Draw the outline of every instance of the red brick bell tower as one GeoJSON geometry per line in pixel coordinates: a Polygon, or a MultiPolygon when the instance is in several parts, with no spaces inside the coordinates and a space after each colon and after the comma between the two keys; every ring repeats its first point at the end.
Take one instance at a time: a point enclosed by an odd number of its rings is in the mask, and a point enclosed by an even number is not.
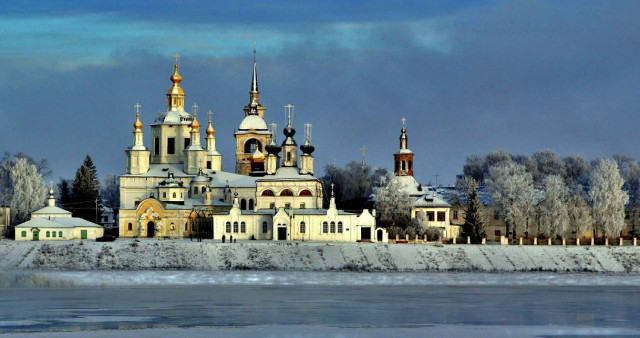
{"type": "Polygon", "coordinates": [[[412,151],[408,149],[408,138],[406,134],[406,130],[405,125],[406,120],[403,116],[402,121],[402,126],[400,138],[400,148],[394,155],[394,176],[413,176],[413,157],[414,155],[412,151]]]}

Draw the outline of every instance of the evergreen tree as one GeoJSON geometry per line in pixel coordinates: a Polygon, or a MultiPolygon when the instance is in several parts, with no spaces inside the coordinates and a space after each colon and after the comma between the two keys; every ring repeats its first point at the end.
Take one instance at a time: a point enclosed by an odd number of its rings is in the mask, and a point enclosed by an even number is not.
{"type": "Polygon", "coordinates": [[[482,207],[480,202],[477,190],[477,182],[471,177],[469,187],[466,198],[465,217],[465,222],[462,227],[462,236],[465,238],[470,237],[472,243],[477,244],[481,243],[482,239],[486,237],[486,231],[484,223],[482,221],[480,212],[482,207]]]}
{"type": "Polygon", "coordinates": [[[58,206],[64,209],[66,209],[70,207],[70,206],[72,195],[70,184],[69,180],[64,179],[60,177],[60,182],[58,186],[60,196],[59,197],[58,206]]]}
{"type": "Polygon", "coordinates": [[[67,209],[72,212],[74,217],[79,217],[92,222],[97,222],[101,207],[100,184],[97,174],[97,170],[90,156],[87,155],[81,166],[77,171],[72,186],[72,196],[70,205],[67,209]]]}

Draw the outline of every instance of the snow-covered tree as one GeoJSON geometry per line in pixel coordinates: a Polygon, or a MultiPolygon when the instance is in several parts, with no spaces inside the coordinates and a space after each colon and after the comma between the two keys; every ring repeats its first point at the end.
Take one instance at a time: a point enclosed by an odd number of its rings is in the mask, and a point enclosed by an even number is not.
{"type": "Polygon", "coordinates": [[[598,231],[602,232],[605,237],[619,237],[624,227],[624,218],[625,216],[624,207],[629,198],[628,194],[622,190],[624,181],[620,174],[616,161],[612,159],[602,159],[597,162],[591,174],[589,196],[591,201],[592,213],[594,220],[596,236],[598,231]]]}
{"type": "Polygon", "coordinates": [[[485,183],[491,194],[493,200],[494,206],[498,208],[504,216],[507,236],[509,234],[511,226],[513,226],[513,235],[515,239],[517,232],[523,232],[527,231],[527,222],[532,212],[534,195],[533,180],[531,174],[525,171],[525,166],[511,162],[503,162],[490,168],[489,173],[489,177],[485,179],[485,183]]]}
{"type": "Polygon", "coordinates": [[[104,176],[104,187],[101,193],[103,203],[106,206],[113,209],[119,209],[120,198],[119,185],[118,177],[112,174],[104,176]]]}
{"type": "MultiPolygon", "coordinates": [[[[366,207],[367,203],[375,188],[381,185],[380,180],[388,178],[389,174],[386,169],[374,168],[367,165],[363,166],[361,162],[351,161],[344,168],[340,168],[334,165],[329,165],[325,166],[325,175],[320,179],[323,183],[325,190],[328,191],[333,183],[337,207],[343,209],[360,210],[366,207]]],[[[331,194],[325,194],[326,199],[331,194]]],[[[325,202],[328,205],[328,198],[325,202]]]]}
{"type": "Polygon", "coordinates": [[[544,179],[550,175],[556,175],[562,177],[566,177],[566,170],[565,163],[561,160],[556,152],[552,150],[536,151],[531,156],[531,160],[536,168],[529,170],[533,177],[534,183],[540,186],[544,184],[544,179]]]}
{"type": "Polygon", "coordinates": [[[397,177],[393,177],[384,185],[376,189],[374,194],[376,211],[378,210],[381,222],[389,225],[390,226],[398,226],[404,228],[408,225],[412,206],[412,200],[404,190],[404,185],[397,177]]]}
{"type": "Polygon", "coordinates": [[[588,184],[590,169],[589,163],[587,162],[585,158],[579,155],[569,155],[563,159],[566,175],[565,174],[566,185],[570,187],[578,185],[584,186],[588,184]]]}
{"type": "Polygon", "coordinates": [[[44,206],[43,204],[46,193],[46,188],[42,180],[42,176],[35,165],[30,163],[26,158],[19,158],[14,161],[12,165],[8,166],[10,183],[11,197],[10,204],[11,212],[11,216],[13,223],[20,223],[29,219],[31,212],[44,206]]]}
{"type": "Polygon", "coordinates": [[[562,237],[568,237],[571,231],[568,206],[569,190],[560,176],[556,175],[550,175],[545,178],[543,182],[544,186],[543,199],[539,206],[540,214],[540,232],[545,235],[552,237],[558,235],[562,237]]]}
{"type": "Polygon", "coordinates": [[[624,181],[623,189],[629,194],[629,202],[625,208],[632,226],[632,233],[636,234],[636,228],[640,223],[640,165],[635,159],[624,155],[617,155],[617,154],[612,157],[617,162],[620,173],[624,181]]]}
{"type": "Polygon", "coordinates": [[[571,232],[575,232],[576,238],[580,237],[585,233],[592,230],[593,226],[593,219],[591,215],[591,210],[587,202],[586,202],[584,189],[580,186],[574,186],[571,190],[571,195],[568,201],[568,208],[571,232]]]}
{"type": "Polygon", "coordinates": [[[485,223],[482,220],[481,213],[482,205],[481,205],[477,190],[477,183],[472,177],[468,181],[469,186],[466,191],[465,217],[465,222],[462,227],[462,238],[470,237],[472,243],[479,244],[486,235],[485,223]]]}

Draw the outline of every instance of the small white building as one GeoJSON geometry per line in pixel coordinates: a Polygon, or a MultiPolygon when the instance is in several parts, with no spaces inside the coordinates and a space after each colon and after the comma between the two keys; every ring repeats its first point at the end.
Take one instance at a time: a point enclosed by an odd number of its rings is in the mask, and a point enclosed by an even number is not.
{"type": "Polygon", "coordinates": [[[24,241],[55,240],[90,239],[95,239],[104,235],[104,230],[102,226],[85,220],[81,218],[74,218],[70,212],[55,206],[55,198],[53,194],[53,190],[50,190],[47,206],[32,213],[30,220],[15,226],[15,240],[24,241]]]}

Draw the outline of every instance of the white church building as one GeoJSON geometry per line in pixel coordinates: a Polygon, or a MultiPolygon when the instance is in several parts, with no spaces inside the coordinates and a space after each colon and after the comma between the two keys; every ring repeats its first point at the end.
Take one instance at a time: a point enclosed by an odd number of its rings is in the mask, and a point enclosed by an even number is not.
{"type": "Polygon", "coordinates": [[[314,175],[313,148],[310,138],[310,124],[306,125],[305,142],[299,147],[294,138],[296,131],[291,122],[292,106],[288,106],[288,124],[283,130],[284,140],[279,146],[276,142],[276,127],[274,123],[269,130],[264,119],[266,108],[259,103],[257,68],[254,54],[253,71],[249,104],[244,107],[244,115],[234,136],[236,141],[236,159],[235,172],[222,171],[222,155],[216,150],[215,133],[210,113],[202,144],[196,104],[191,114],[185,111],[185,94],[180,86],[181,78],[177,57],[171,77],[172,85],[166,95],[166,111],[160,114],[151,125],[150,149],[145,146],[140,115],[140,105],[136,105],[136,119],[134,125],[132,146],[126,149],[126,172],[119,177],[120,187],[119,236],[126,238],[171,238],[200,237],[220,240],[224,238],[284,241],[387,241],[386,229],[376,228],[375,217],[366,209],[359,214],[337,210],[332,196],[329,209],[321,208],[324,194],[322,183],[314,175]]]}

